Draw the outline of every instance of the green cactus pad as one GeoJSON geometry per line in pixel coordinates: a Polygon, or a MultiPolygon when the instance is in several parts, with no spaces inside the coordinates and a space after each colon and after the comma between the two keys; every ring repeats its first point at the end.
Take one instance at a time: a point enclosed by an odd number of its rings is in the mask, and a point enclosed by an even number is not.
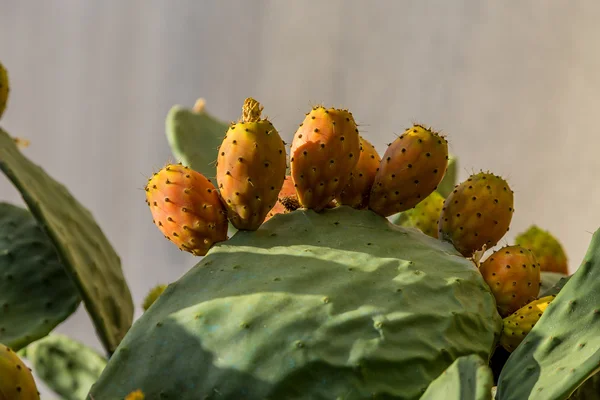
{"type": "Polygon", "coordinates": [[[561,279],[568,277],[561,273],[542,271],[541,274],[541,283],[539,299],[540,298],[545,296],[540,294],[545,293],[550,290],[561,281],[561,279]]]}
{"type": "Polygon", "coordinates": [[[499,378],[497,399],[502,400],[523,400],[530,399],[561,400],[565,399],[600,368],[600,229],[594,234],[589,248],[580,267],[571,277],[545,311],[540,319],[524,340],[510,356],[499,378]]]}
{"type": "Polygon", "coordinates": [[[473,263],[460,256],[451,246],[414,230],[396,226],[371,211],[360,211],[343,206],[318,213],[302,210],[276,215],[254,232],[240,231],[230,240],[216,245],[200,262],[178,281],[171,284],[132,328],[117,349],[91,393],[95,399],[118,399],[139,388],[148,398],[177,399],[370,399],[377,394],[387,398],[418,399],[430,383],[461,355],[476,354],[487,360],[499,336],[502,321],[496,311],[494,298],[473,263]],[[169,366],[168,374],[160,367],[148,369],[148,365],[169,366]]]}
{"type": "Polygon", "coordinates": [[[172,152],[176,160],[209,178],[215,185],[217,152],[229,127],[227,123],[221,121],[208,114],[204,109],[196,111],[179,106],[173,106],[166,117],[166,135],[172,152]]]}
{"type": "Polygon", "coordinates": [[[420,400],[492,400],[493,377],[492,372],[484,360],[479,355],[471,355],[458,358],[437,378],[432,382],[420,400]]]}
{"type": "Polygon", "coordinates": [[[133,301],[122,272],[120,259],[94,219],[91,213],[74,198],[63,185],[57,182],[42,169],[26,158],[17,148],[12,138],[0,128],[0,168],[20,192],[32,213],[52,241],[67,271],[78,288],[82,299],[93,321],[100,339],[108,352],[112,352],[116,347],[131,325],[133,317],[133,301]]]}
{"type": "Polygon", "coordinates": [[[45,336],[75,311],[81,301],[76,287],[67,274],[51,241],[28,210],[6,203],[0,203],[0,305],[0,342],[16,351],[34,341],[45,336]]]}
{"type": "Polygon", "coordinates": [[[557,295],[562,289],[569,280],[571,276],[565,276],[567,277],[563,277],[557,282],[552,286],[543,291],[541,289],[540,291],[539,298],[551,295],[557,295]]]}
{"type": "Polygon", "coordinates": [[[458,160],[456,156],[450,154],[446,171],[444,176],[442,180],[438,186],[436,191],[442,195],[445,199],[452,192],[454,188],[457,183],[458,169],[458,160]]]}
{"type": "Polygon", "coordinates": [[[85,399],[88,392],[92,385],[98,378],[106,365],[107,360],[94,350],[66,336],[58,334],[51,334],[46,337],[31,344],[21,351],[20,355],[26,358],[37,377],[43,381],[47,386],[66,400],[80,400],[85,399]]]}
{"type": "Polygon", "coordinates": [[[600,400],[600,373],[596,373],[590,378],[581,385],[567,400],[600,400]]]}

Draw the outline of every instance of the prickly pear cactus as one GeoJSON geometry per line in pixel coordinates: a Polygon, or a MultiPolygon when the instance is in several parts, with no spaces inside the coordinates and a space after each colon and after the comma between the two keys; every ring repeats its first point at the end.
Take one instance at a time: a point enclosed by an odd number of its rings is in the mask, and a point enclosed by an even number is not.
{"type": "Polygon", "coordinates": [[[1,118],[6,108],[7,103],[10,90],[9,84],[8,73],[6,69],[0,61],[0,118],[1,118]]]}
{"type": "Polygon", "coordinates": [[[68,275],[51,241],[28,210],[6,203],[0,203],[0,302],[2,309],[0,316],[0,342],[17,350],[46,335],[73,313],[81,302],[77,289],[68,275]]]}
{"type": "Polygon", "coordinates": [[[99,377],[106,364],[106,359],[95,351],[81,343],[61,334],[51,334],[46,337],[31,344],[21,351],[22,356],[29,361],[35,374],[50,388],[65,400],[79,400],[84,399],[92,385],[99,377]]]}
{"type": "Polygon", "coordinates": [[[540,318],[547,307],[555,296],[551,295],[533,301],[522,307],[507,317],[503,321],[503,328],[502,335],[500,339],[500,343],[507,351],[512,352],[523,340],[540,318]]]}
{"type": "Polygon", "coordinates": [[[492,400],[493,377],[492,372],[487,364],[486,360],[477,355],[461,356],[453,362],[451,366],[432,382],[420,400],[492,400]]]}
{"type": "Polygon", "coordinates": [[[547,307],[539,320],[508,359],[500,375],[497,396],[497,400],[521,400],[525,399],[562,400],[567,399],[572,393],[600,370],[600,284],[600,229],[594,233],[590,246],[581,265],[547,307]]]}
{"type": "Polygon", "coordinates": [[[396,226],[370,211],[359,211],[344,206],[318,213],[307,209],[276,215],[256,231],[240,231],[228,241],[215,245],[203,260],[178,281],[171,284],[152,306],[134,325],[109,361],[102,375],[90,392],[94,399],[118,399],[140,388],[148,398],[181,399],[223,398],[234,399],[370,399],[376,395],[391,399],[418,399],[430,383],[459,357],[474,353],[486,361],[500,334],[501,322],[491,293],[473,263],[459,256],[452,246],[412,230],[396,226]],[[162,368],[148,368],[149,365],[169,366],[169,374],[162,368]]]}

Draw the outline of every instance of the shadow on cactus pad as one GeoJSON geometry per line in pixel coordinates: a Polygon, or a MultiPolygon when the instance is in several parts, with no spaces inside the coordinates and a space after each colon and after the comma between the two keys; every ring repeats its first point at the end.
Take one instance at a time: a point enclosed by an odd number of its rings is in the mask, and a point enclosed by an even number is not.
{"type": "Polygon", "coordinates": [[[500,332],[501,322],[491,293],[474,265],[462,257],[449,245],[416,231],[396,226],[370,211],[359,211],[344,206],[319,213],[302,210],[276,215],[255,232],[239,231],[232,239],[214,246],[205,258],[178,281],[171,284],[150,308],[133,326],[109,361],[102,375],[90,392],[94,399],[120,398],[139,388],[148,398],[181,399],[221,398],[226,399],[370,399],[375,395],[383,399],[418,399],[430,383],[459,357],[472,354],[487,360],[500,332]]]}
{"type": "Polygon", "coordinates": [[[17,351],[33,341],[45,336],[74,312],[81,301],[76,287],[68,276],[52,243],[30,212],[26,209],[5,203],[0,203],[0,305],[0,342],[17,351]]]}

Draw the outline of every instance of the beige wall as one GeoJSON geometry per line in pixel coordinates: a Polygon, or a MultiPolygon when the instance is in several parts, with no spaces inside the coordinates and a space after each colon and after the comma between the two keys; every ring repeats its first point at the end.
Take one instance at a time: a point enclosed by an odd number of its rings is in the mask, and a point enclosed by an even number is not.
{"type": "MultiPolygon", "coordinates": [[[[289,141],[304,112],[317,102],[351,108],[365,133],[380,150],[414,120],[447,132],[453,152],[461,157],[461,179],[480,167],[508,177],[516,195],[516,211],[508,240],[533,222],[553,231],[565,244],[574,269],[579,265],[593,232],[600,224],[598,107],[600,103],[599,1],[512,1],[510,7],[496,1],[375,1],[309,0],[168,1],[0,0],[0,58],[10,71],[14,90],[2,126],[14,134],[32,140],[26,154],[64,184],[91,210],[120,254],[137,305],[152,284],[175,280],[198,260],[173,248],[154,227],[141,190],[147,176],[171,157],[164,134],[164,117],[173,103],[192,105],[197,97],[206,97],[209,111],[225,119],[236,119],[243,99],[250,95],[259,99],[285,139],[289,141]]],[[[98,348],[98,342],[86,314],[82,310],[59,329],[98,348]]],[[[18,193],[2,178],[1,199],[22,204],[18,193]]]]}

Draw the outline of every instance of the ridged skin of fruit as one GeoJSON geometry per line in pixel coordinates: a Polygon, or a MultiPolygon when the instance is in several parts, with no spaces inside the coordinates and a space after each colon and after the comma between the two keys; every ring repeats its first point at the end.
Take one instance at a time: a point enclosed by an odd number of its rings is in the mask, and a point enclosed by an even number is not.
{"type": "Polygon", "coordinates": [[[480,266],[480,271],[495,297],[499,313],[504,317],[514,312],[526,304],[534,300],[538,296],[541,284],[541,277],[539,265],[533,253],[527,249],[516,245],[503,247],[489,256],[480,266]]]}
{"type": "Polygon", "coordinates": [[[443,178],[448,164],[448,144],[446,139],[435,132],[421,125],[415,125],[408,129],[388,146],[382,158],[370,195],[369,208],[380,215],[386,217],[412,208],[432,193],[443,178]]]}
{"type": "Polygon", "coordinates": [[[10,90],[8,75],[6,68],[0,62],[0,118],[1,118],[6,108],[7,103],[10,90]]]}
{"type": "Polygon", "coordinates": [[[360,155],[349,182],[340,195],[337,202],[342,205],[347,205],[357,209],[363,209],[368,207],[369,197],[372,186],[380,164],[381,158],[372,144],[364,138],[359,136],[360,150],[360,155]]]}
{"type": "Polygon", "coordinates": [[[333,200],[338,197],[349,182],[360,155],[360,142],[358,129],[352,114],[346,110],[336,109],[319,106],[313,108],[306,116],[296,132],[291,146],[290,159],[291,175],[295,185],[301,207],[319,211],[323,209],[333,200]]]}
{"type": "Polygon", "coordinates": [[[503,331],[500,339],[500,343],[507,351],[512,352],[523,340],[540,318],[547,307],[555,296],[553,295],[534,300],[503,319],[503,331]]]}
{"type": "Polygon", "coordinates": [[[154,287],[149,291],[144,300],[142,306],[145,312],[152,304],[153,304],[164,291],[167,287],[169,285],[163,284],[159,284],[154,287]]]}
{"type": "Polygon", "coordinates": [[[470,176],[467,180],[456,186],[452,193],[446,198],[438,226],[438,234],[441,239],[451,242],[458,251],[465,257],[471,257],[475,251],[481,250],[485,244],[488,249],[497,244],[509,229],[514,211],[514,199],[513,192],[506,181],[502,178],[487,172],[482,172],[470,176]]]}
{"type": "Polygon", "coordinates": [[[400,226],[413,227],[420,230],[425,234],[434,238],[438,238],[438,222],[444,202],[444,197],[436,191],[434,191],[426,198],[411,209],[403,212],[395,223],[400,226]]]}
{"type": "Polygon", "coordinates": [[[149,180],[146,186],[146,198],[153,217],[153,221],[166,238],[178,246],[181,250],[189,252],[197,256],[204,256],[215,243],[227,240],[228,223],[225,210],[214,185],[203,175],[185,166],[170,164],[162,169],[149,180]]]}
{"type": "Polygon", "coordinates": [[[540,265],[542,272],[552,272],[561,273],[567,275],[569,274],[567,257],[563,247],[559,241],[548,231],[540,229],[537,225],[532,225],[529,229],[515,237],[515,243],[531,250],[535,255],[540,265]]]}
{"type": "Polygon", "coordinates": [[[31,371],[15,353],[15,352],[8,347],[0,344],[0,400],[39,400],[40,398],[38,390],[31,371]]]}
{"type": "Polygon", "coordinates": [[[221,196],[227,209],[229,221],[239,230],[256,230],[263,223],[269,212],[275,205],[284,181],[287,167],[285,145],[278,132],[268,119],[260,119],[260,110],[253,115],[245,111],[250,107],[261,107],[253,104],[251,99],[247,99],[244,105],[245,115],[240,122],[231,125],[219,149],[219,154],[217,160],[217,181],[221,196]]]}

